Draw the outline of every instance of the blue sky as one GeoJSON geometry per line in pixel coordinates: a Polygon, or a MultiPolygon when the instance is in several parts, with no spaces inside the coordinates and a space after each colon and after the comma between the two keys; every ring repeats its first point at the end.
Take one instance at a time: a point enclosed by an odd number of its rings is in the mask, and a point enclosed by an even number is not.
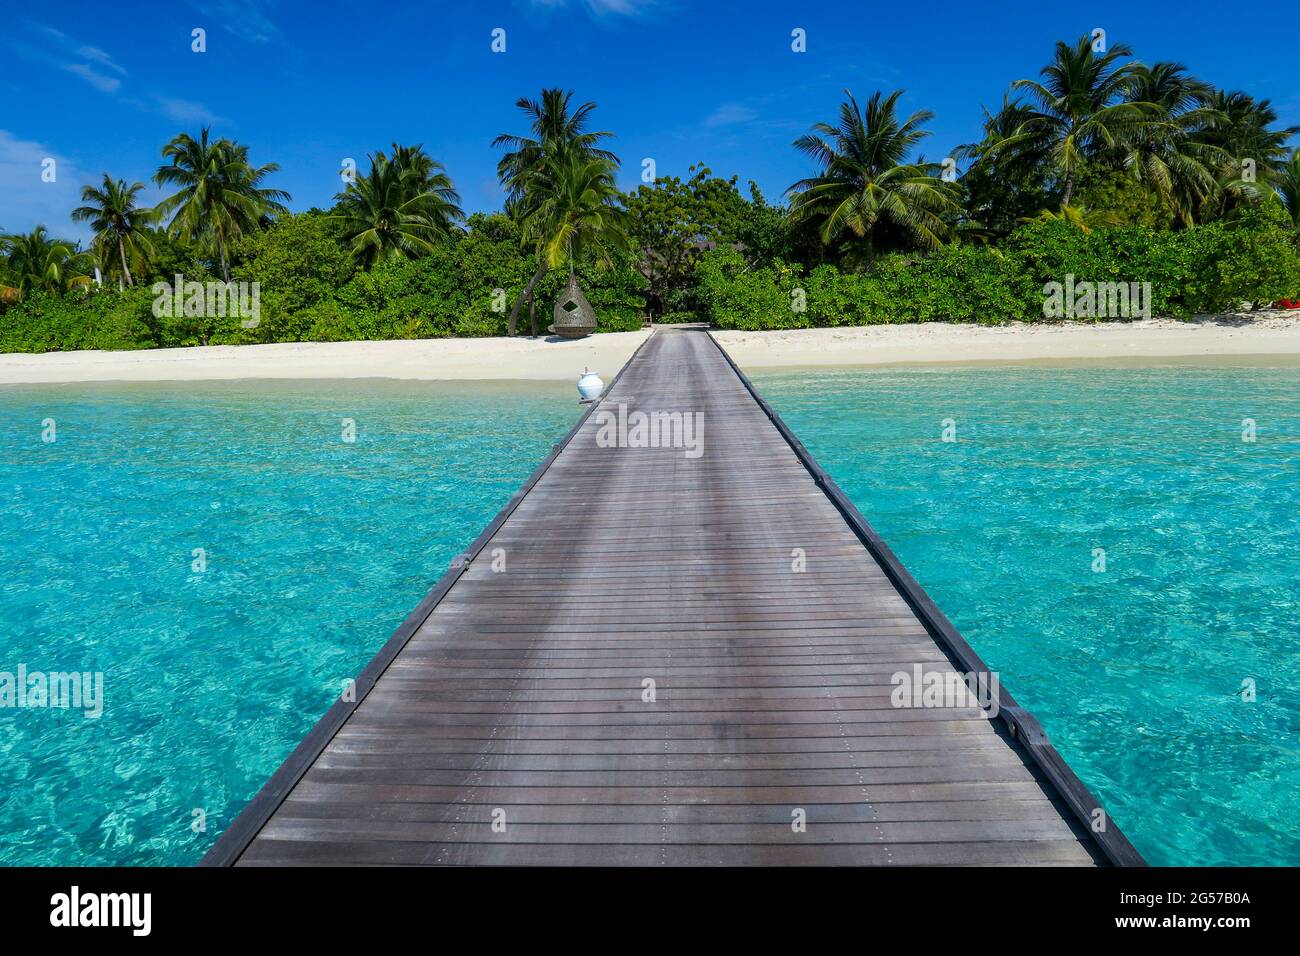
{"type": "Polygon", "coordinates": [[[597,102],[597,126],[616,132],[625,189],[637,184],[643,157],[653,157],[660,175],[684,174],[691,163],[703,160],[717,173],[755,180],[771,199],[810,170],[789,143],[817,119],[833,119],[845,86],[863,100],[872,90],[903,88],[908,111],[926,106],[937,113],[924,154],[934,161],[978,135],[981,105],[996,105],[1010,80],[1035,74],[1050,56],[1053,42],[1103,27],[1111,42],[1128,42],[1142,60],[1179,59],[1208,81],[1273,99],[1285,125],[1300,125],[1300,90],[1287,33],[1256,17],[1234,16],[1224,4],[1190,0],[1158,8],[1131,0],[1066,6],[1034,2],[898,4],[777,2],[690,3],[685,0],[477,0],[471,2],[239,0],[10,5],[0,33],[0,229],[19,232],[43,222],[58,234],[81,238],[87,233],[67,220],[81,187],[104,172],[149,184],[163,143],[179,131],[205,126],[249,144],[253,161],[281,164],[275,183],[293,194],[293,210],[327,204],[339,188],[338,165],[395,141],[421,143],[450,170],[469,211],[500,208],[492,137],[523,128],[513,101],[557,84],[597,102]],[[206,29],[207,52],[191,52],[191,30],[206,29]],[[807,53],[791,52],[791,30],[806,30],[807,53]],[[41,160],[57,159],[56,182],[41,182],[41,160]],[[491,52],[492,29],[506,30],[506,53],[491,52]]]}

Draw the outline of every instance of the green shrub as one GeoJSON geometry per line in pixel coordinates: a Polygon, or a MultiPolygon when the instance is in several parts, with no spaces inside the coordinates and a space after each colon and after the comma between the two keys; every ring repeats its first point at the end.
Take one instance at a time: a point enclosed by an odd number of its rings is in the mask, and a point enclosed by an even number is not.
{"type": "Polygon", "coordinates": [[[1237,308],[1241,302],[1251,302],[1256,308],[1283,298],[1293,298],[1300,295],[1300,250],[1294,230],[1287,221],[1270,215],[1265,208],[1252,213],[1238,222],[1224,225],[1220,254],[1214,264],[1217,275],[1221,308],[1237,308]]]}
{"type": "Polygon", "coordinates": [[[1245,301],[1257,305],[1300,294],[1300,251],[1293,231],[1270,209],[1249,212],[1239,220],[1174,232],[1135,225],[1085,232],[1065,221],[1031,222],[1015,230],[1001,247],[953,244],[924,257],[893,254],[878,259],[867,273],[842,272],[833,265],[820,265],[805,276],[779,264],[775,269],[747,269],[740,254],[723,248],[704,255],[696,269],[705,318],[721,328],[748,329],[822,327],[902,322],[967,322],[1044,321],[1045,283],[1084,282],[1150,283],[1152,314],[1188,317],[1196,313],[1236,311],[1245,301]],[[791,309],[791,291],[803,289],[807,311],[791,309]]]}
{"type": "Polygon", "coordinates": [[[136,287],[123,292],[100,290],[59,296],[40,292],[30,294],[21,302],[0,314],[0,352],[42,352],[87,349],[135,349],[159,347],[164,344],[160,336],[159,322],[152,314],[152,296],[149,290],[136,287]]]}
{"type": "Polygon", "coordinates": [[[710,320],[718,328],[751,330],[806,327],[812,324],[808,311],[798,311],[794,308],[797,270],[778,261],[770,268],[749,268],[741,254],[730,248],[719,248],[702,256],[696,268],[696,277],[700,287],[700,300],[710,320]]]}
{"type": "Polygon", "coordinates": [[[335,223],[319,210],[281,218],[267,228],[248,234],[235,245],[232,256],[240,263],[231,271],[233,281],[259,282],[261,320],[257,330],[246,330],[251,341],[298,341],[308,336],[311,326],[303,317],[311,306],[328,298],[351,278],[355,270],[351,256],[339,241],[339,229],[335,223]]]}

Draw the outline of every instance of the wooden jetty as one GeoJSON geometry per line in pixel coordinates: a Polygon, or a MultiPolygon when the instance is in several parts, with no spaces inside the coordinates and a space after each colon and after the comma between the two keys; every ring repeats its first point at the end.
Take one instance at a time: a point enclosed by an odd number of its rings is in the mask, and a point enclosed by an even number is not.
{"type": "Polygon", "coordinates": [[[704,329],[653,332],[609,388],[396,632],[357,680],[355,700],[336,703],[215,844],[204,865],[469,864],[617,865],[1142,864],[1142,859],[1026,712],[1002,686],[996,714],[967,699],[956,706],[894,706],[896,674],[989,674],[985,665],[704,329]],[[638,435],[605,448],[620,404],[624,411],[702,413],[701,447],[637,447],[638,435]]]}

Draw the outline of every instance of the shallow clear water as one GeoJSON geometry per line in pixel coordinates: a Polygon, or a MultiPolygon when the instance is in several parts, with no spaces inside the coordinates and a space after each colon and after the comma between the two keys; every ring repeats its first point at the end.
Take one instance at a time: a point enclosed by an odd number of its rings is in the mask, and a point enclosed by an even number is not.
{"type": "Polygon", "coordinates": [[[337,382],[5,387],[0,397],[0,672],[104,672],[104,712],[97,720],[77,709],[0,707],[0,864],[185,864],[195,862],[444,571],[450,559],[473,540],[580,413],[570,386],[337,382]],[[344,417],[356,420],[356,442],[343,441],[344,417]],[[56,442],[42,442],[42,421],[54,419],[56,442]],[[206,812],[206,832],[194,832],[195,809],[206,812]],[[206,570],[195,572],[195,548],[205,550],[206,570]]]}
{"type": "MultiPolygon", "coordinates": [[[[189,384],[0,388],[0,671],[103,671],[105,715],[43,708],[0,708],[0,863],[194,863],[465,545],[473,539],[579,413],[568,386],[435,385],[375,382],[189,384]],[[357,420],[356,443],[342,441],[342,417],[357,420]],[[41,442],[43,419],[55,419],[57,442],[41,442]],[[195,808],[207,812],[206,832],[191,830],[195,808]],[[206,571],[191,569],[197,547],[206,549],[206,571]]],[[[1055,742],[1152,863],[1300,863],[1300,609],[1300,370],[1276,368],[1004,368],[825,371],[811,390],[802,373],[754,376],[758,385],[1023,704],[1035,710],[1055,742]],[[1257,442],[1241,441],[1244,417],[1257,421],[1257,442]],[[940,441],[945,418],[955,419],[957,443],[940,441]],[[1094,548],[1106,549],[1106,571],[1094,574],[1094,548]],[[1257,700],[1241,700],[1244,679],[1256,681],[1257,700]]]]}
{"type": "Polygon", "coordinates": [[[1020,702],[1034,711],[1059,749],[1152,864],[1300,864],[1300,372],[1299,368],[1197,367],[1125,368],[970,367],[755,374],[754,382],[1020,702]],[[1245,417],[1256,422],[1256,442],[1242,441],[1245,417]],[[945,418],[955,423],[957,442],[941,441],[945,418]],[[1105,550],[1105,571],[1093,572],[1097,548],[1105,550]],[[1255,682],[1256,700],[1242,699],[1245,680],[1255,682]]]}

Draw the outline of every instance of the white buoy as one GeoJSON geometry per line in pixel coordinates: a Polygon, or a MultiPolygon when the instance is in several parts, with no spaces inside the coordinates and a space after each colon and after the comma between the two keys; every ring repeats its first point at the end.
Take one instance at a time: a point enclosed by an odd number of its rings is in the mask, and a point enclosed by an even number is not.
{"type": "Polygon", "coordinates": [[[596,400],[603,393],[604,382],[597,374],[585,368],[584,373],[578,378],[577,386],[581,399],[588,402],[596,400]]]}

